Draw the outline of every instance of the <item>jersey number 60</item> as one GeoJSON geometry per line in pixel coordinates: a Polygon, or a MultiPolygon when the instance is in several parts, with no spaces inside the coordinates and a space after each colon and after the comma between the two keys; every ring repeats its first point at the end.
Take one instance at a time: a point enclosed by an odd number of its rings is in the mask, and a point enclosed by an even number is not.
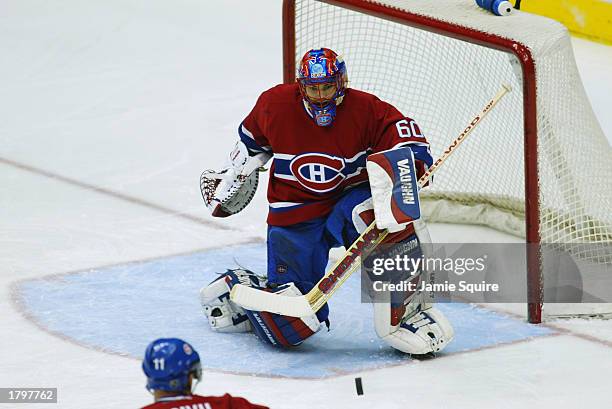
{"type": "Polygon", "coordinates": [[[396,126],[399,136],[403,138],[416,137],[423,137],[419,127],[414,120],[409,120],[405,119],[397,122],[396,126]]]}

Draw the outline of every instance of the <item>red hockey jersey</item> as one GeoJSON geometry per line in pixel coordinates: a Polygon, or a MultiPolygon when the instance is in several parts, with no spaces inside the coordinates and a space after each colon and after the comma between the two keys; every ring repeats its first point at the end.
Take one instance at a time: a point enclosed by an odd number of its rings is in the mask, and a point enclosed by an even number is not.
{"type": "Polygon", "coordinates": [[[431,158],[428,144],[415,121],[402,115],[397,109],[373,95],[353,89],[347,89],[343,102],[337,108],[336,117],[332,125],[327,127],[317,126],[304,106],[297,83],[277,86],[262,93],[255,106],[239,127],[239,135],[251,153],[272,152],[274,158],[270,171],[268,191],[269,210],[268,221],[270,225],[285,226],[305,221],[328,214],[346,189],[367,182],[366,158],[369,154],[409,144],[415,153],[415,159],[431,158]]]}
{"type": "Polygon", "coordinates": [[[150,405],[144,407],[141,409],[269,409],[268,407],[250,403],[246,399],[239,397],[232,397],[229,393],[220,397],[202,396],[197,395],[183,396],[179,396],[164,398],[150,405]]]}

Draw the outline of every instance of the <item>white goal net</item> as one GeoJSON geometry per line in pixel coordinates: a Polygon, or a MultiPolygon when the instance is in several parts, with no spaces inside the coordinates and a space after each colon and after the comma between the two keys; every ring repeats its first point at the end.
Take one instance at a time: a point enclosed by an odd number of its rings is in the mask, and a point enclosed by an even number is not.
{"type": "MultiPolygon", "coordinates": [[[[285,47],[285,81],[292,81],[296,63],[308,48],[329,47],[339,52],[346,61],[350,86],[372,93],[396,106],[400,111],[416,120],[430,141],[434,158],[438,157],[469,121],[498,90],[502,82],[511,84],[513,90],[437,173],[432,187],[422,193],[422,207],[428,221],[481,224],[521,237],[532,243],[555,243],[572,246],[572,254],[589,263],[612,263],[612,151],[593,113],[579,77],[567,29],[555,21],[518,11],[507,17],[496,17],[477,7],[473,0],[336,0],[327,2],[314,0],[286,0],[284,5],[285,47]]],[[[531,286],[540,286],[542,278],[533,273],[531,286]]]]}

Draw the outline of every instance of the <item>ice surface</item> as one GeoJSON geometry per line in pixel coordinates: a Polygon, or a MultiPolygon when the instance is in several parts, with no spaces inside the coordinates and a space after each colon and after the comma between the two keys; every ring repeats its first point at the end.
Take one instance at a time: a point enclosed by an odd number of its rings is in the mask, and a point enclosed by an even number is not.
{"type": "MultiPolygon", "coordinates": [[[[330,302],[330,331],[325,330],[294,352],[281,352],[260,342],[254,334],[218,334],[210,330],[201,312],[198,295],[199,288],[214,279],[227,268],[249,261],[249,267],[259,272],[265,271],[265,244],[227,247],[137,263],[126,264],[58,276],[51,280],[43,278],[24,282],[17,287],[16,295],[24,311],[40,325],[85,346],[138,358],[142,357],[142,347],[154,338],[175,336],[190,340],[197,349],[206,352],[203,368],[209,370],[282,377],[322,378],[337,374],[358,373],[363,370],[399,365],[411,359],[398,353],[376,337],[372,321],[372,306],[360,302],[360,278],[355,274],[330,302]]],[[[464,304],[439,305],[453,323],[457,337],[440,356],[490,347],[556,333],[549,328],[528,325],[523,320],[464,304]]]]}
{"type": "MultiPolygon", "coordinates": [[[[249,337],[213,337],[199,314],[193,292],[229,259],[227,245],[245,244],[234,255],[255,251],[249,262],[256,267],[263,262],[262,245],[265,229],[265,181],[248,210],[228,220],[211,221],[202,205],[197,182],[201,169],[218,166],[233,143],[238,122],[247,114],[260,92],[281,80],[280,1],[265,2],[180,0],[111,0],[102,2],[23,0],[4,0],[0,9],[0,264],[0,387],[19,386],[59,387],[59,408],[136,408],[149,402],[138,358],[150,336],[172,334],[191,338],[214,371],[207,371],[197,392],[204,394],[234,393],[277,408],[347,407],[423,408],[606,407],[610,399],[608,380],[612,377],[612,323],[608,321],[562,321],[550,327],[531,327],[511,318],[477,310],[464,314],[458,310],[455,320],[461,336],[442,358],[423,362],[401,361],[383,348],[376,359],[363,358],[359,349],[373,338],[368,313],[350,302],[354,281],[339,293],[332,332],[318,334],[309,348],[295,354],[270,352],[247,365],[248,348],[260,352],[249,337]],[[309,380],[289,378],[300,374],[290,366],[303,358],[311,377],[328,376],[333,368],[313,362],[317,353],[320,359],[338,359],[341,375],[309,380]],[[356,397],[353,380],[354,372],[363,377],[365,395],[356,397]],[[341,351],[331,350],[331,341],[343,342],[341,351]],[[155,303],[154,294],[167,296],[165,303],[155,303]],[[259,370],[260,376],[238,375],[259,370]]],[[[592,104],[609,138],[612,134],[610,107],[612,48],[575,39],[576,56],[592,104]]],[[[456,237],[511,241],[516,239],[480,228],[435,225],[431,233],[442,242],[456,237]]]]}

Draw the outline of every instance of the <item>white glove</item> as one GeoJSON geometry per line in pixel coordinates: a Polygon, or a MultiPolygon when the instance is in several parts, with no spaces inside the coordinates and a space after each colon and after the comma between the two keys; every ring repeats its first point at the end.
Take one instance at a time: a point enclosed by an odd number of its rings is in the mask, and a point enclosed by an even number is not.
{"type": "Polygon", "coordinates": [[[203,198],[212,215],[223,217],[236,213],[244,208],[249,203],[253,196],[257,185],[258,178],[251,176],[272,157],[272,153],[260,153],[250,157],[246,145],[239,140],[230,153],[225,165],[220,171],[207,170],[201,175],[200,184],[203,198]]]}

